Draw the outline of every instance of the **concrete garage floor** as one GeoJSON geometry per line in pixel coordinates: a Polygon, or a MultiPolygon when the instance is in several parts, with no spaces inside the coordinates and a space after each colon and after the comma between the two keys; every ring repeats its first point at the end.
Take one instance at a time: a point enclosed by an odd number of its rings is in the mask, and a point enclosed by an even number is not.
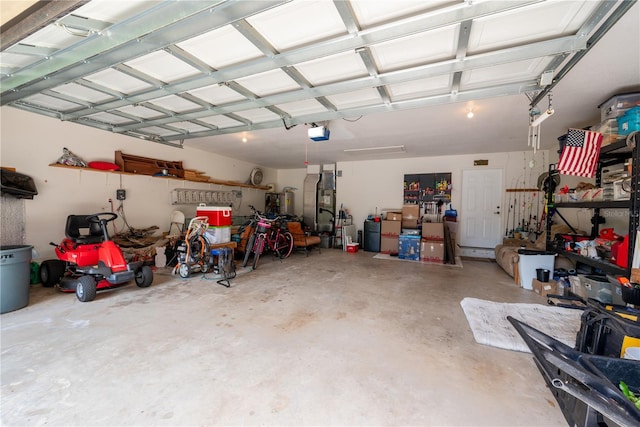
{"type": "Polygon", "coordinates": [[[518,286],[494,263],[463,260],[464,269],[376,259],[368,251],[350,254],[328,248],[306,257],[298,252],[282,263],[267,256],[257,270],[238,275],[229,290],[198,274],[187,280],[157,273],[153,286],[142,290],[133,285],[99,294],[95,301],[81,304],[73,294],[62,294],[53,289],[33,285],[28,307],[1,316],[2,328],[2,424],[7,426],[240,425],[412,425],[419,426],[442,425],[567,425],[530,355],[476,344],[459,303],[466,296],[498,301],[544,303],[544,299],[518,286]]]}

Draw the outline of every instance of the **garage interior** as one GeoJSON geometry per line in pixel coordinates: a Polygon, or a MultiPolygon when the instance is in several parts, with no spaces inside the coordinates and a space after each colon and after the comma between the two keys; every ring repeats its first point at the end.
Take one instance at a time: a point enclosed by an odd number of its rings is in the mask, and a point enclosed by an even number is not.
{"type": "MultiPolygon", "coordinates": [[[[235,229],[250,217],[252,206],[267,212],[271,196],[289,195],[287,209],[330,244],[283,259],[263,256],[259,268],[241,267],[239,256],[230,288],[216,285],[215,274],[193,273],[185,279],[151,259],[155,277],[150,287],[128,286],[101,292],[90,303],[36,282],[30,285],[28,306],[2,314],[2,425],[567,425],[566,418],[529,353],[478,344],[460,303],[466,298],[547,306],[546,298],[522,286],[495,259],[495,247],[512,238],[518,223],[530,220],[530,244],[544,232],[544,194],[539,181],[559,159],[559,138],[569,130],[601,125],[601,105],[616,95],[640,92],[640,8],[636,1],[327,1],[92,1],[2,2],[0,70],[1,166],[30,177],[37,191],[25,199],[2,193],[1,246],[30,245],[33,263],[55,258],[54,246],[64,237],[67,215],[116,212],[119,218],[107,227],[116,234],[151,228],[163,243],[177,211],[193,219],[201,200],[179,198],[181,194],[205,194],[207,205],[230,207],[235,229]],[[449,186],[443,210],[456,211],[455,264],[382,259],[366,247],[363,227],[407,206],[407,176],[446,174],[449,186]],[[496,202],[493,225],[486,233],[474,227],[475,208],[485,198],[496,202]],[[153,171],[123,170],[121,158],[163,161],[153,171]],[[351,224],[360,250],[349,254],[335,224],[351,224]],[[331,176],[331,200],[315,186],[308,195],[308,177],[331,176]],[[119,163],[120,171],[69,164],[69,157],[85,163],[119,163]],[[490,185],[475,184],[489,173],[496,178],[490,185]],[[524,208],[517,218],[514,203],[524,208]]],[[[635,234],[625,213],[607,215],[605,225],[620,235],[635,234]]],[[[563,213],[577,230],[591,230],[591,211],[585,208],[563,213]]],[[[572,188],[595,179],[561,174],[558,186],[572,188]]]]}

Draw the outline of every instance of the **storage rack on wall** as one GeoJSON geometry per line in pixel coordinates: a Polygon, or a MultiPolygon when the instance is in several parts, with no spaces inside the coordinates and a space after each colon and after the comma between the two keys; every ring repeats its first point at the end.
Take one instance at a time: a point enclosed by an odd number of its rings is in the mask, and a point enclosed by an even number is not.
{"type": "MultiPolygon", "coordinates": [[[[557,245],[553,236],[551,236],[552,215],[548,214],[546,220],[546,250],[562,254],[568,258],[606,273],[616,275],[631,276],[631,269],[636,236],[640,221],[640,185],[639,181],[640,171],[640,133],[637,132],[624,139],[602,147],[601,149],[595,177],[595,186],[600,187],[602,183],[602,172],[605,167],[623,163],[628,158],[632,159],[630,199],[626,200],[610,200],[579,202],[554,203],[555,188],[553,180],[549,180],[550,184],[547,191],[547,210],[550,214],[555,209],[554,215],[558,215],[575,234],[575,231],[558,210],[566,208],[586,208],[593,209],[591,239],[595,239],[599,235],[600,215],[600,209],[624,209],[629,211],[629,244],[627,268],[623,268],[619,266],[603,260],[582,256],[573,252],[567,251],[557,245]]],[[[557,165],[551,164],[549,168],[549,176],[558,173],[556,169],[557,165]]]]}
{"type": "Polygon", "coordinates": [[[447,203],[451,203],[451,173],[427,173],[423,174],[408,174],[404,175],[404,181],[403,204],[422,204],[426,202],[435,202],[440,201],[447,203]]]}
{"type": "Polygon", "coordinates": [[[208,190],[192,189],[176,188],[171,191],[171,204],[174,205],[205,204],[215,206],[237,206],[237,202],[242,198],[242,191],[220,191],[208,190]]]}

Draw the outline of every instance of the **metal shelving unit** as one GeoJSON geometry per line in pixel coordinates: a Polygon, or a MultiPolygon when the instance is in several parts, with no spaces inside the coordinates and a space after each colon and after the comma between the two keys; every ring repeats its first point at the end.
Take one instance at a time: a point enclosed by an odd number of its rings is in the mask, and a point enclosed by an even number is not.
{"type": "MultiPolygon", "coordinates": [[[[630,276],[636,234],[640,221],[640,185],[639,181],[640,171],[640,133],[636,132],[627,138],[601,148],[599,161],[595,179],[597,187],[601,185],[602,171],[604,167],[622,163],[625,159],[632,158],[631,182],[631,196],[629,200],[620,200],[567,203],[554,203],[553,198],[556,189],[553,180],[549,178],[549,183],[547,191],[547,209],[549,213],[553,211],[573,230],[571,226],[557,209],[562,208],[593,208],[591,238],[597,237],[599,232],[600,214],[600,209],[629,209],[629,244],[627,268],[623,268],[609,262],[600,259],[588,258],[555,246],[554,236],[551,236],[552,215],[548,213],[546,224],[546,249],[563,255],[570,259],[597,269],[607,274],[630,276]]],[[[558,173],[555,164],[550,164],[549,169],[549,176],[558,173]]]]}

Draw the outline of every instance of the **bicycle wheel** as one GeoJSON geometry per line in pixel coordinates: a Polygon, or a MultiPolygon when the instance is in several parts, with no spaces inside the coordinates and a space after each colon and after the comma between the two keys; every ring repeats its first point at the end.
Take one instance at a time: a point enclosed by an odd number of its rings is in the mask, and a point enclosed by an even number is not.
{"type": "Polygon", "coordinates": [[[256,238],[255,244],[254,247],[255,247],[253,263],[253,269],[257,269],[258,261],[263,250],[266,236],[264,233],[260,233],[256,238]]]}
{"type": "Polygon", "coordinates": [[[278,240],[276,243],[276,251],[279,257],[282,259],[289,257],[293,249],[293,238],[290,232],[283,232],[278,236],[278,240]]]}
{"type": "Polygon", "coordinates": [[[248,261],[251,253],[253,252],[256,238],[256,234],[252,233],[250,237],[248,239],[245,249],[244,257],[242,265],[245,268],[248,263],[248,261]]]}

